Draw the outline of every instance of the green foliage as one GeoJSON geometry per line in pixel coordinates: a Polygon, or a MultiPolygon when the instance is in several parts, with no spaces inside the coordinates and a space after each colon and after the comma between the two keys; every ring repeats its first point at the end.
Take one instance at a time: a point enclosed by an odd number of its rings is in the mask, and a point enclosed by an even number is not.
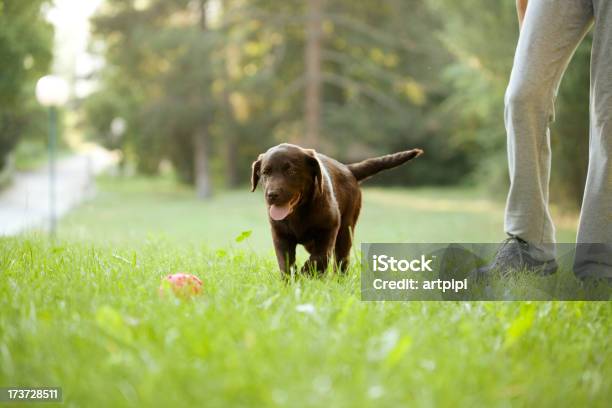
{"type": "MultiPolygon", "coordinates": [[[[450,87],[450,95],[441,106],[441,113],[446,119],[453,142],[469,146],[468,157],[475,167],[474,178],[499,194],[506,194],[508,182],[506,159],[506,136],[503,119],[504,95],[512,66],[514,51],[518,37],[518,26],[514,2],[479,0],[458,1],[446,0],[429,0],[432,10],[439,15],[444,27],[437,33],[454,57],[453,62],[445,68],[445,74],[443,78],[450,87]]],[[[561,85],[556,105],[557,109],[556,122],[552,129],[553,161],[551,194],[554,201],[573,205],[580,203],[586,174],[588,135],[589,52],[591,41],[589,36],[578,49],[561,85]]]]}
{"type": "Polygon", "coordinates": [[[442,0],[431,0],[429,3],[433,11],[439,14],[444,27],[436,33],[454,57],[452,63],[446,66],[442,79],[449,87],[449,97],[441,104],[440,113],[446,120],[444,129],[449,132],[451,148],[458,144],[468,145],[467,157],[476,170],[473,175],[478,183],[484,183],[501,193],[506,192],[507,176],[505,153],[506,139],[503,119],[504,101],[504,94],[511,68],[518,27],[514,2],[492,2],[481,0],[473,0],[457,2],[442,0]]]}
{"type": "MultiPolygon", "coordinates": [[[[210,19],[205,31],[199,27],[197,2],[174,1],[150,2],[146,8],[137,9],[134,2],[111,1],[93,21],[97,37],[105,42],[109,66],[102,76],[104,87],[87,104],[89,122],[97,138],[107,140],[111,116],[126,116],[131,129],[124,145],[143,170],[154,171],[162,158],[170,158],[182,180],[193,181],[193,147],[191,139],[198,127],[205,127],[211,136],[213,168],[243,183],[248,180],[250,163],[261,152],[280,141],[303,142],[304,68],[304,3],[299,1],[277,2],[253,1],[224,1],[217,22],[210,19]]],[[[432,112],[446,92],[438,79],[441,69],[450,57],[431,31],[440,24],[420,1],[393,1],[380,6],[373,3],[357,4],[348,1],[326,2],[322,23],[323,108],[321,150],[343,161],[359,160],[368,156],[419,146],[432,153],[423,172],[394,172],[380,178],[380,182],[455,183],[471,168],[460,143],[451,150],[443,148],[444,138],[438,137],[439,122],[432,112]],[[408,14],[413,23],[406,24],[408,14]]]]}
{"type": "Polygon", "coordinates": [[[7,155],[12,151],[21,137],[40,138],[44,133],[46,121],[45,113],[35,101],[34,92],[35,81],[41,76],[47,73],[51,59],[53,32],[51,25],[42,17],[41,7],[49,2],[45,0],[20,1],[0,0],[0,70],[0,170],[4,167],[7,155]]]}
{"type": "MultiPolygon", "coordinates": [[[[346,162],[417,146],[427,151],[423,161],[407,170],[392,171],[375,178],[374,182],[392,184],[454,184],[469,181],[487,185],[490,190],[503,194],[507,191],[506,138],[503,120],[503,102],[518,34],[515,3],[482,0],[454,1],[449,0],[360,2],[342,1],[324,2],[322,20],[322,125],[319,150],[346,162]]],[[[105,42],[108,65],[102,74],[103,88],[86,103],[88,118],[95,137],[108,143],[110,122],[115,115],[127,118],[129,131],[119,147],[147,173],[155,172],[163,158],[170,159],[182,181],[194,182],[193,134],[204,128],[210,137],[209,153],[216,180],[226,179],[231,184],[248,182],[250,164],[259,152],[280,141],[303,143],[304,88],[306,83],[304,61],[306,11],[305,2],[294,0],[280,3],[267,0],[228,0],[217,3],[219,14],[215,17],[210,9],[206,29],[201,28],[199,1],[149,1],[143,9],[133,1],[110,0],[93,21],[98,40],[105,42]]],[[[553,200],[571,204],[580,200],[585,175],[587,132],[588,57],[589,37],[579,48],[561,87],[557,107],[557,122],[553,128],[553,200]]]]}

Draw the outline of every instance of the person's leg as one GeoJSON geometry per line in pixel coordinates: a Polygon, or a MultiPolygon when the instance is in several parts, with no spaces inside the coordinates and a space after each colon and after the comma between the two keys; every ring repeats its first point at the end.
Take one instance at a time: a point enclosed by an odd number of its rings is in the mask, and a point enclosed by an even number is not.
{"type": "Polygon", "coordinates": [[[505,232],[511,236],[519,237],[530,244],[528,252],[534,258],[542,261],[554,259],[554,226],[548,209],[551,153],[550,145],[549,124],[554,118],[554,102],[561,78],[576,48],[592,24],[593,17],[592,0],[531,0],[528,4],[524,22],[519,38],[510,79],[505,98],[505,122],[507,133],[508,157],[511,185],[507,200],[505,216],[505,232]]]}
{"type": "Polygon", "coordinates": [[[605,278],[612,279],[612,113],[612,3],[608,0],[593,0],[595,20],[591,66],[590,142],[589,157],[589,165],[577,239],[577,249],[574,270],[579,278],[605,278]]]}

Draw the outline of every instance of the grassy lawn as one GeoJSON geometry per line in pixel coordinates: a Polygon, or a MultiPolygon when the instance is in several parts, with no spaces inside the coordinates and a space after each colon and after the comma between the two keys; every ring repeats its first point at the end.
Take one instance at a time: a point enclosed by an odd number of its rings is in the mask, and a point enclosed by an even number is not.
{"type": "MultiPolygon", "coordinates": [[[[46,141],[29,141],[25,140],[20,142],[15,150],[15,168],[19,171],[31,171],[36,170],[48,164],[48,149],[46,141]]],[[[56,152],[56,158],[60,159],[70,154],[70,148],[61,145],[56,152]]]]}
{"type": "MultiPolygon", "coordinates": [[[[193,244],[210,248],[224,248],[235,244],[234,238],[244,231],[252,231],[247,247],[266,254],[273,254],[266,212],[261,189],[251,194],[246,187],[244,191],[223,192],[210,202],[196,200],[192,191],[169,180],[127,179],[102,178],[99,183],[100,192],[95,200],[85,204],[62,221],[60,233],[64,239],[92,242],[114,246],[138,246],[150,239],[163,239],[178,245],[193,244]]],[[[503,238],[503,204],[484,199],[479,191],[459,188],[436,189],[432,188],[394,189],[366,188],[361,216],[356,228],[356,242],[500,242],[503,238]]],[[[576,219],[555,213],[559,242],[575,242],[576,219]]]]}
{"type": "MultiPolygon", "coordinates": [[[[193,200],[191,192],[166,181],[101,179],[99,196],[62,220],[60,239],[52,245],[36,234],[0,240],[0,385],[62,386],[66,406],[287,406],[291,407],[420,406],[608,406],[612,396],[612,352],[610,348],[612,309],[607,302],[360,302],[358,267],[352,267],[347,275],[283,283],[277,275],[261,193],[227,192],[207,204],[193,200]],[[157,295],[161,277],[181,271],[197,274],[204,282],[204,294],[188,301],[157,295]],[[251,237],[239,243],[234,240],[243,231],[252,231],[251,237]]],[[[454,241],[494,242],[501,239],[501,204],[482,199],[476,191],[457,189],[367,190],[356,242],[397,241],[439,242],[454,241]]],[[[572,240],[575,226],[571,220],[561,220],[560,240],[572,240]]]]}

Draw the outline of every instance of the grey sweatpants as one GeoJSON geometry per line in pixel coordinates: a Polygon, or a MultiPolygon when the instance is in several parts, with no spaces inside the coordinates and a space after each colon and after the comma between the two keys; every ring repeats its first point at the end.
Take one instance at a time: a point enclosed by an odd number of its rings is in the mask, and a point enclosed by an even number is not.
{"type": "Polygon", "coordinates": [[[533,244],[535,256],[543,260],[554,258],[555,230],[548,207],[551,158],[549,124],[554,118],[554,102],[562,76],[576,48],[590,28],[594,26],[594,38],[591,59],[590,134],[588,173],[577,237],[577,254],[574,269],[578,277],[612,277],[612,30],[612,0],[529,0],[524,22],[519,38],[511,75],[505,98],[505,117],[511,185],[506,205],[505,232],[519,237],[533,244]]]}

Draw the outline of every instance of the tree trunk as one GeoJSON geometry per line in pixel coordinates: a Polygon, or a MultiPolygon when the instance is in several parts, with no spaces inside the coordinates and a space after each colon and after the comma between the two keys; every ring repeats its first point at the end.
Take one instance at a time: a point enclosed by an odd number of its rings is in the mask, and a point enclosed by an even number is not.
{"type": "Polygon", "coordinates": [[[306,27],[306,40],[305,55],[306,77],[305,100],[305,137],[304,144],[308,147],[317,148],[319,143],[320,130],[321,104],[321,36],[322,14],[322,0],[308,0],[308,17],[306,27]]]}
{"type": "Polygon", "coordinates": [[[238,183],[238,172],[237,168],[238,158],[238,144],[236,138],[232,135],[226,135],[226,183],[228,187],[232,188],[237,187],[238,183]]]}
{"type": "MultiPolygon", "coordinates": [[[[222,92],[223,106],[225,114],[225,119],[229,125],[229,131],[224,138],[225,143],[224,147],[225,161],[225,185],[229,188],[236,188],[239,182],[238,171],[238,140],[236,133],[238,123],[230,100],[229,83],[240,81],[240,74],[236,74],[236,66],[241,66],[240,55],[240,47],[228,41],[224,48],[224,55],[225,59],[224,63],[223,76],[224,87],[222,92]]],[[[226,19],[225,7],[228,5],[221,1],[219,5],[221,9],[221,14],[226,19]]],[[[223,24],[227,24],[228,20],[224,20],[223,24]]]]}
{"type": "MultiPolygon", "coordinates": [[[[212,191],[209,168],[209,151],[210,147],[207,120],[195,130],[193,138],[194,160],[194,175],[196,192],[196,196],[200,199],[206,199],[212,197],[212,191]]],[[[199,4],[200,8],[200,29],[204,35],[208,28],[207,26],[206,0],[200,0],[199,4]]]]}
{"type": "Polygon", "coordinates": [[[209,154],[208,133],[206,127],[202,126],[195,132],[193,140],[194,154],[195,178],[196,194],[198,198],[205,199],[212,196],[212,190],[210,180],[208,161],[209,154]]]}

